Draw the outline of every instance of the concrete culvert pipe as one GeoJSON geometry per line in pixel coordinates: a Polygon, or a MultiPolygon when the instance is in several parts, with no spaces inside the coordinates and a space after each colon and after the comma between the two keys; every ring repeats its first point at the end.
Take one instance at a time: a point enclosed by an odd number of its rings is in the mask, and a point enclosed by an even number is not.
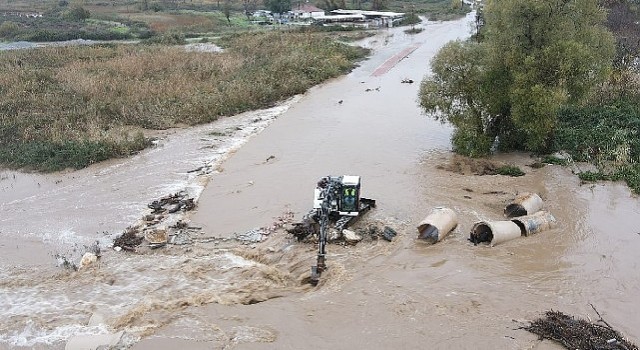
{"type": "Polygon", "coordinates": [[[475,244],[482,243],[487,243],[493,246],[522,236],[522,232],[519,226],[515,223],[511,221],[504,221],[484,222],[475,223],[471,231],[469,240],[475,244]]]}
{"type": "Polygon", "coordinates": [[[524,193],[517,195],[513,202],[506,206],[504,213],[507,218],[522,216],[533,214],[539,211],[543,208],[543,202],[541,198],[538,194],[534,193],[524,193]]]}
{"type": "Polygon", "coordinates": [[[554,216],[548,212],[541,211],[533,215],[518,217],[510,220],[520,227],[521,231],[523,235],[528,236],[536,233],[554,228],[556,225],[556,220],[554,216]]]}
{"type": "Polygon", "coordinates": [[[418,238],[431,243],[435,243],[441,240],[458,226],[458,221],[457,214],[451,209],[443,207],[435,207],[425,219],[421,221],[417,227],[418,231],[418,238]]]}

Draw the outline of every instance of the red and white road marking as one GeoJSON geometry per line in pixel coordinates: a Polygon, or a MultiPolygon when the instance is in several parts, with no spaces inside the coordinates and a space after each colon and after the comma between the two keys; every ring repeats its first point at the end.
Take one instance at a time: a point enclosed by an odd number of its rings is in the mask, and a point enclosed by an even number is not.
{"type": "Polygon", "coordinates": [[[387,60],[374,71],[371,75],[375,77],[384,75],[386,73],[398,63],[405,58],[414,51],[421,45],[417,44],[412,46],[411,46],[404,49],[397,54],[393,56],[387,60]]]}

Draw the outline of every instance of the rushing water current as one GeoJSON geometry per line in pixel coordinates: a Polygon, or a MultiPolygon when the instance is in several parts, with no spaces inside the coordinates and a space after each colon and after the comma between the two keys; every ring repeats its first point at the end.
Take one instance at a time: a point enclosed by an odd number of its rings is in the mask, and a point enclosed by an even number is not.
{"type": "Polygon", "coordinates": [[[552,165],[537,170],[526,166],[535,160],[524,154],[497,155],[492,161],[517,164],[528,174],[517,178],[495,175],[480,176],[464,170],[465,161],[450,153],[451,128],[422,114],[416,97],[421,79],[429,73],[429,60],[447,41],[469,37],[473,15],[459,21],[422,24],[423,32],[409,36],[400,28],[385,30],[359,44],[372,48],[372,56],[352,72],[270,109],[246,113],[194,128],[164,131],[154,147],[130,158],[113,160],[78,171],[42,175],[0,171],[0,314],[0,348],[56,348],[101,335],[116,335],[121,346],[139,349],[257,349],[435,348],[441,349],[560,349],[518,328],[550,309],[593,318],[592,303],[608,322],[637,343],[640,339],[640,283],[638,252],[640,248],[640,203],[623,184],[581,185],[569,169],[552,165]],[[329,268],[316,288],[304,283],[316,254],[314,245],[295,241],[278,227],[292,219],[297,220],[310,209],[315,181],[326,175],[362,175],[362,195],[377,200],[378,207],[364,218],[364,222],[391,226],[399,233],[393,241],[365,240],[353,246],[329,244],[327,260],[329,268]],[[109,248],[114,237],[149,213],[148,202],[182,190],[198,201],[196,210],[179,217],[197,228],[184,243],[130,253],[109,248]],[[467,241],[469,229],[478,220],[501,220],[503,207],[520,192],[537,192],[559,223],[555,229],[493,247],[475,246],[467,241]],[[415,226],[434,206],[446,206],[458,212],[459,225],[449,237],[433,246],[417,243],[415,226]],[[103,255],[96,263],[78,271],[66,270],[59,262],[78,262],[82,254],[98,240],[103,255]],[[257,228],[272,228],[265,240],[250,244],[237,243],[232,237],[257,228]]]}

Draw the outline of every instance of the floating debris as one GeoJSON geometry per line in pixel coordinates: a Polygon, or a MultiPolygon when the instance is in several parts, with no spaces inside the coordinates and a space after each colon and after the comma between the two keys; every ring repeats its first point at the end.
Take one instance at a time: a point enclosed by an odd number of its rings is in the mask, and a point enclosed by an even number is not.
{"type": "Polygon", "coordinates": [[[138,231],[135,227],[129,227],[121,235],[117,237],[114,241],[113,247],[115,248],[119,247],[124,250],[131,251],[135,251],[135,247],[139,246],[143,242],[144,237],[137,235],[138,231]]]}
{"type": "Polygon", "coordinates": [[[205,166],[200,166],[200,167],[187,171],[187,173],[189,173],[200,172],[204,167],[205,166]]]}
{"type": "Polygon", "coordinates": [[[507,193],[508,192],[500,191],[489,191],[481,193],[484,195],[506,195],[507,193]]]}
{"type": "Polygon", "coordinates": [[[387,226],[385,226],[383,231],[382,234],[382,238],[390,242],[394,239],[393,238],[397,236],[397,232],[393,229],[387,226]]]}
{"type": "Polygon", "coordinates": [[[174,213],[180,211],[187,211],[191,210],[195,208],[195,203],[194,198],[187,198],[187,192],[179,192],[172,195],[166,196],[149,204],[148,206],[152,211],[153,214],[161,214],[166,212],[170,213],[174,213]]]}
{"type": "Polygon", "coordinates": [[[401,83],[406,83],[410,84],[414,83],[414,80],[406,78],[404,79],[402,79],[401,83]]]}
{"type": "Polygon", "coordinates": [[[600,318],[597,322],[603,323],[603,325],[589,322],[585,320],[575,318],[558,311],[547,311],[544,318],[540,318],[532,322],[529,326],[523,327],[525,330],[538,335],[542,338],[553,340],[558,342],[568,349],[628,350],[638,350],[638,347],[623,337],[620,333],[616,331],[607,323],[602,318],[593,305],[592,306],[600,318]]]}
{"type": "Polygon", "coordinates": [[[287,232],[295,236],[298,241],[302,241],[307,237],[319,234],[320,229],[320,225],[314,220],[309,216],[305,216],[301,222],[291,224],[289,228],[287,228],[287,232]]]}
{"type": "MultiPolygon", "coordinates": [[[[184,229],[189,227],[189,224],[186,222],[182,220],[178,220],[175,224],[176,225],[170,226],[171,228],[180,229],[184,229]]],[[[195,229],[200,229],[198,228],[192,227],[195,229]]]]}

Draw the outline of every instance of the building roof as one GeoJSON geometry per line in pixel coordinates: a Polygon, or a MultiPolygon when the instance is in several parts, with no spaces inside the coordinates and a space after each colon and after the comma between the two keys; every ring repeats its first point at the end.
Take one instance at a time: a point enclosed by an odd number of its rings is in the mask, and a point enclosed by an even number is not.
{"type": "Polygon", "coordinates": [[[385,17],[396,18],[403,17],[406,13],[400,13],[385,11],[376,11],[354,10],[350,10],[338,9],[331,12],[340,15],[353,15],[358,14],[363,15],[366,17],[385,17]]]}
{"type": "Polygon", "coordinates": [[[316,20],[321,21],[337,22],[344,21],[352,21],[365,20],[365,16],[357,14],[355,15],[339,15],[321,16],[315,17],[316,20]]]}
{"type": "Polygon", "coordinates": [[[297,7],[291,11],[296,12],[307,13],[318,12],[324,12],[324,10],[318,8],[310,4],[306,3],[295,6],[297,7]]]}

